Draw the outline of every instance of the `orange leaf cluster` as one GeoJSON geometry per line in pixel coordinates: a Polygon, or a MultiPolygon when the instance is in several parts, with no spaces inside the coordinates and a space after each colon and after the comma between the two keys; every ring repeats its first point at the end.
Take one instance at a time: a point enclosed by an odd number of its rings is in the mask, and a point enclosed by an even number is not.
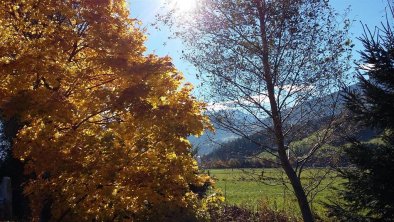
{"type": "Polygon", "coordinates": [[[189,135],[199,135],[209,125],[208,120],[201,112],[205,105],[190,97],[191,87],[182,83],[183,77],[173,66],[169,57],[160,58],[154,55],[145,55],[144,35],[135,25],[136,21],[130,18],[124,1],[42,0],[6,0],[0,2],[0,106],[5,118],[18,116],[25,126],[18,133],[13,149],[14,156],[25,161],[25,172],[36,176],[25,186],[25,193],[30,197],[33,219],[39,219],[44,205],[50,203],[53,220],[79,221],[97,220],[132,219],[142,214],[158,211],[159,207],[165,206],[168,213],[172,209],[196,209],[196,196],[189,190],[189,184],[201,183],[196,163],[190,153],[191,144],[186,140],[189,135]]]}

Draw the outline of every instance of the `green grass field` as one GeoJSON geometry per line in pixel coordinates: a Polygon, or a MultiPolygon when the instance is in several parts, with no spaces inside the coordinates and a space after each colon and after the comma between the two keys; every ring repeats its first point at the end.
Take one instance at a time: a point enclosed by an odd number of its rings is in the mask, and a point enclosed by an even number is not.
{"type": "MultiPolygon", "coordinates": [[[[209,174],[213,177],[216,183],[216,188],[220,190],[225,197],[227,203],[246,206],[256,209],[260,201],[264,201],[270,205],[272,209],[283,210],[297,214],[299,213],[298,206],[294,194],[292,193],[290,184],[284,185],[280,183],[277,179],[283,178],[286,180],[282,170],[278,169],[212,169],[204,171],[209,174]],[[263,181],[261,178],[263,175],[263,181]]],[[[328,178],[322,179],[318,178],[325,174],[326,169],[308,169],[301,178],[305,188],[305,186],[313,187],[317,185],[317,190],[309,195],[309,198],[318,191],[312,203],[312,207],[315,212],[322,216],[324,215],[324,208],[321,203],[323,201],[327,202],[329,198],[334,197],[335,193],[333,192],[332,187],[338,187],[342,180],[336,177],[334,172],[327,173],[328,178]]]]}

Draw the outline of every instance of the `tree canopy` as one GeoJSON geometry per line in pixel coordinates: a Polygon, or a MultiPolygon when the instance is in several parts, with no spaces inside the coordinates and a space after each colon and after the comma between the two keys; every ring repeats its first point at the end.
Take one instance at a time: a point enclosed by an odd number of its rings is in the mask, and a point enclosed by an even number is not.
{"type": "Polygon", "coordinates": [[[44,210],[50,206],[50,220],[87,220],[138,219],[142,212],[148,218],[157,215],[166,216],[180,209],[186,211],[197,211],[196,195],[190,191],[190,184],[200,185],[208,179],[199,175],[196,162],[190,154],[191,145],[186,138],[190,135],[199,135],[208,126],[208,119],[201,113],[204,106],[190,95],[192,88],[190,84],[182,84],[182,74],[174,68],[170,58],[146,54],[144,44],[145,36],[136,26],[137,21],[130,18],[125,1],[95,0],[77,1],[31,0],[15,1],[8,0],[0,2],[0,101],[0,108],[5,119],[17,117],[23,125],[13,142],[13,155],[25,163],[25,173],[33,178],[25,185],[24,193],[30,198],[33,220],[44,217],[44,210]]]}
{"type": "Polygon", "coordinates": [[[200,76],[204,84],[208,85],[206,95],[212,106],[219,105],[225,108],[217,112],[211,112],[212,120],[222,128],[226,129],[257,144],[262,150],[270,153],[277,158],[287,175],[295,193],[305,221],[314,221],[304,190],[300,181],[302,170],[316,152],[332,135],[336,124],[334,120],[340,113],[337,104],[339,96],[330,93],[338,90],[345,77],[349,52],[352,44],[347,38],[348,21],[339,17],[325,0],[255,0],[251,1],[241,0],[206,0],[199,3],[195,11],[187,16],[168,13],[160,18],[174,28],[176,36],[184,39],[187,47],[184,53],[185,58],[197,67],[200,76]],[[287,152],[290,143],[302,139],[315,130],[313,126],[315,121],[321,121],[321,129],[305,155],[297,156],[294,167],[290,164],[287,152]],[[256,135],[270,139],[269,143],[263,143],[254,139],[256,135]],[[241,112],[248,114],[249,118],[244,118],[237,114],[241,112]],[[268,147],[264,144],[275,144],[268,147]]]}

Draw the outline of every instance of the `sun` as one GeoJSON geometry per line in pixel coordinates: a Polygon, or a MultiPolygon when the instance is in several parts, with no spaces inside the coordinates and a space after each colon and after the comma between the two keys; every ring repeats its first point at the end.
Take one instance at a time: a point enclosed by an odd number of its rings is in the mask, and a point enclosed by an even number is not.
{"type": "Polygon", "coordinates": [[[167,0],[167,2],[170,8],[181,13],[188,12],[192,11],[195,7],[196,9],[197,1],[199,0],[167,0]]]}

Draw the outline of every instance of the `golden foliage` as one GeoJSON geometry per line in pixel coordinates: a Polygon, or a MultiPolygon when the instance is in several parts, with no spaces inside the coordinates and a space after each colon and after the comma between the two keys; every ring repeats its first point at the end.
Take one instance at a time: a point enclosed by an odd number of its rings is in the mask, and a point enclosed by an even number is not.
{"type": "Polygon", "coordinates": [[[38,220],[46,203],[51,203],[52,219],[69,221],[86,220],[133,219],[133,215],[154,211],[157,206],[170,206],[188,209],[196,208],[196,195],[190,191],[189,184],[201,183],[196,163],[190,153],[191,146],[187,139],[188,135],[198,135],[209,126],[208,119],[201,113],[205,106],[190,96],[191,86],[182,84],[183,76],[174,68],[169,57],[160,58],[154,55],[146,55],[144,44],[145,36],[135,25],[136,21],[130,18],[124,1],[98,0],[59,1],[55,0],[4,0],[0,4],[0,108],[6,118],[18,116],[25,126],[19,131],[13,147],[14,156],[26,162],[26,173],[36,176],[25,186],[25,193],[30,197],[33,219],[38,220]]]}

